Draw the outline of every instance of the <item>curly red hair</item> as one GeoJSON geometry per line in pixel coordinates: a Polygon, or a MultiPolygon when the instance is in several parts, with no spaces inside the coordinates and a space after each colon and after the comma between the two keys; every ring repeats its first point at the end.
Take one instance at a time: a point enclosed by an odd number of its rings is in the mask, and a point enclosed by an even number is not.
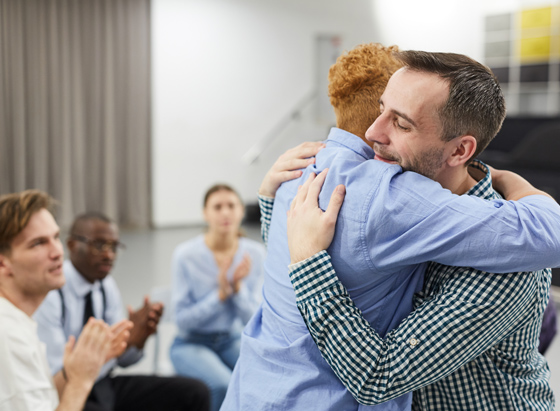
{"type": "Polygon", "coordinates": [[[330,69],[328,77],[329,81],[328,90],[331,104],[334,108],[338,127],[359,136],[364,137],[366,131],[379,115],[379,100],[392,74],[402,67],[402,63],[394,57],[393,53],[399,51],[397,46],[385,47],[378,43],[361,44],[348,52],[341,55],[330,69]]]}

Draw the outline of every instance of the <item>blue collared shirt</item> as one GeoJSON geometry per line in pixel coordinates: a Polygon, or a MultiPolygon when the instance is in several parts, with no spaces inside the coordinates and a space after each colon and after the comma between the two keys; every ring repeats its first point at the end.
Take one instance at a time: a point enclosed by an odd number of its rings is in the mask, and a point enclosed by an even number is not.
{"type": "MultiPolygon", "coordinates": [[[[275,200],[269,234],[262,305],[245,329],[242,337],[241,352],[222,409],[229,410],[272,409],[280,406],[284,409],[356,410],[370,408],[358,404],[322,358],[300,315],[288,273],[290,259],[286,235],[286,213],[299,185],[312,172],[319,172],[328,166],[329,172],[320,196],[320,207],[325,209],[334,188],[339,184],[345,184],[347,194],[339,215],[334,239],[329,249],[334,267],[367,321],[383,336],[411,311],[414,292],[421,288],[426,261],[477,267],[488,271],[503,272],[534,268],[535,255],[550,260],[558,258],[553,253],[560,249],[560,243],[551,248],[549,241],[560,241],[554,234],[560,220],[559,208],[554,201],[541,196],[532,196],[515,203],[499,200],[491,201],[465,196],[456,196],[435,182],[415,173],[403,172],[399,166],[371,160],[374,156],[372,149],[356,136],[336,128],[330,133],[326,148],[317,155],[316,164],[307,168],[301,178],[284,184],[279,189],[275,200]],[[529,241],[526,230],[543,232],[543,241],[529,241]],[[541,213],[534,219],[532,205],[536,205],[541,213]]],[[[376,407],[385,410],[405,410],[410,408],[411,395],[407,394],[376,407]]]]}
{"type": "Polygon", "coordinates": [[[247,238],[240,238],[238,248],[227,274],[231,279],[235,270],[247,254],[251,260],[250,274],[242,281],[240,291],[222,303],[218,295],[218,277],[219,269],[213,254],[204,241],[204,235],[200,235],[194,238],[178,245],[174,252],[172,260],[173,283],[172,292],[172,303],[175,313],[175,320],[181,337],[186,338],[191,331],[204,333],[227,332],[240,329],[240,325],[245,325],[260,303],[262,291],[263,264],[266,251],[262,244],[247,238]]]}
{"type": "MultiPolygon", "coordinates": [[[[92,294],[92,301],[95,317],[103,320],[110,325],[114,324],[124,319],[122,300],[117,285],[112,276],[107,276],[103,281],[103,286],[105,293],[105,300],[101,291],[101,283],[97,281],[91,285],[68,260],[63,263],[63,271],[67,282],[62,288],[62,299],[58,290],[50,291],[41,305],[33,315],[38,324],[38,337],[47,345],[47,358],[53,375],[62,368],[64,349],[69,336],[74,335],[77,339],[83,327],[83,316],[85,305],[85,297],[91,290],[92,294]],[[64,310],[62,305],[64,298],[64,310]]],[[[142,351],[132,347],[117,359],[113,359],[109,361],[102,367],[98,379],[104,378],[117,364],[125,367],[138,361],[142,356],[142,351]]]]}
{"type": "MultiPolygon", "coordinates": [[[[376,404],[414,390],[413,410],[426,411],[455,410],[554,410],[554,396],[549,383],[550,373],[546,361],[538,352],[538,338],[543,312],[547,304],[551,273],[550,269],[532,272],[493,274],[466,267],[452,267],[434,263],[428,265],[423,290],[415,296],[415,310],[382,340],[361,315],[333,270],[327,252],[323,250],[310,258],[290,266],[290,274],[301,314],[324,357],[357,400],[364,404],[376,404]]],[[[501,198],[492,188],[490,172],[483,163],[475,161],[470,167],[484,172],[485,176],[466,194],[488,199],[501,198]]]]}

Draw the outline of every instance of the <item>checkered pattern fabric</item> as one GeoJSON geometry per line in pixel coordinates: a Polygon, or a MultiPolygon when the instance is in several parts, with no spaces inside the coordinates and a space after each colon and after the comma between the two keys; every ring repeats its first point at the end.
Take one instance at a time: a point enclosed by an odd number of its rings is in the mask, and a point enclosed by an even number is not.
{"type": "MultiPolygon", "coordinates": [[[[550,270],[526,273],[492,274],[465,267],[452,267],[429,263],[423,291],[415,296],[415,310],[383,339],[371,327],[354,304],[344,286],[339,282],[327,252],[322,251],[309,259],[290,266],[290,275],[296,294],[298,306],[311,334],[325,359],[343,383],[361,404],[376,404],[415,390],[413,410],[554,410],[554,397],[548,382],[550,374],[545,360],[537,351],[541,320],[547,302],[551,276],[550,270]]],[[[472,166],[487,174],[467,193],[488,199],[500,197],[492,188],[490,175],[484,164],[477,162],[472,166]]]]}
{"type": "Polygon", "coordinates": [[[261,220],[261,235],[263,240],[266,246],[268,243],[268,233],[271,221],[274,201],[274,197],[269,197],[258,195],[258,200],[261,213],[260,222],[261,220]]]}

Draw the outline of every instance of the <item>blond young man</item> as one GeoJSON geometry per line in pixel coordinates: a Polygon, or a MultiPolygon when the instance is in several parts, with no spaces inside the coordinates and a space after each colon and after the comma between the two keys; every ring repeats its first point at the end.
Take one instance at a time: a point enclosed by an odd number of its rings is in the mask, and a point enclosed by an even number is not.
{"type": "Polygon", "coordinates": [[[36,332],[37,324],[31,317],[50,290],[59,288],[66,282],[62,271],[63,249],[60,239],[60,230],[51,212],[53,199],[47,194],[36,189],[0,196],[0,410],[5,411],[21,410],[40,411],[44,410],[71,411],[81,410],[101,367],[114,350],[119,351],[124,348],[128,331],[120,332],[118,340],[102,320],[90,319],[78,340],[71,336],[65,346],[63,369],[52,378],[46,361],[45,346],[39,340],[36,332]]]}

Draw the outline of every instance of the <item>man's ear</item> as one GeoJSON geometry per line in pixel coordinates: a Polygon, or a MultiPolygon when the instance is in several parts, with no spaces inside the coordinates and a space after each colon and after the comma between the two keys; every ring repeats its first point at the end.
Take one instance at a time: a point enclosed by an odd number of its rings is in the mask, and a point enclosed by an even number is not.
{"type": "Polygon", "coordinates": [[[3,254],[0,253],[0,276],[6,276],[10,274],[11,270],[11,265],[9,260],[7,256],[3,254]]]}
{"type": "Polygon", "coordinates": [[[450,142],[453,143],[453,150],[451,154],[447,159],[447,164],[451,167],[455,167],[467,164],[474,154],[476,150],[477,146],[477,142],[475,137],[470,135],[465,135],[456,138],[450,142]]]}

